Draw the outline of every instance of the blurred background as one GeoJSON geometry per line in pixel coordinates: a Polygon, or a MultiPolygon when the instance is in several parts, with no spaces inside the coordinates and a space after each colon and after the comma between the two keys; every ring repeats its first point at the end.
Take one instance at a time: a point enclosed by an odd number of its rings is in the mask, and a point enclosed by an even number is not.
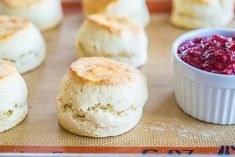
{"type": "MultiPolygon", "coordinates": [[[[147,2],[150,12],[169,12],[171,9],[171,0],[147,0],[147,2]]],[[[64,11],[67,12],[72,12],[81,11],[81,1],[83,0],[62,0],[63,4],[64,11]]]]}

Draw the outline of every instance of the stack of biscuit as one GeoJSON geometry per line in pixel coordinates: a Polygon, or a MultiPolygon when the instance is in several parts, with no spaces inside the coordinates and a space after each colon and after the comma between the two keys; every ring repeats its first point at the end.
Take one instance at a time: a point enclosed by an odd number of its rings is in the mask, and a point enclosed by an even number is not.
{"type": "MultiPolygon", "coordinates": [[[[148,40],[144,28],[149,21],[149,15],[145,4],[145,0],[132,0],[128,1],[118,0],[103,0],[97,1],[93,4],[88,0],[84,2],[85,11],[88,16],[77,35],[76,45],[79,57],[84,57],[71,64],[61,83],[61,90],[57,100],[58,117],[60,125],[70,132],[80,135],[94,137],[101,137],[116,136],[126,132],[135,127],[141,118],[144,106],[148,96],[147,84],[144,75],[134,67],[139,67],[145,64],[147,60],[147,54],[148,40]],[[100,9],[100,4],[105,5],[100,9]]],[[[18,72],[24,73],[34,69],[42,63],[45,57],[46,48],[45,43],[40,30],[46,30],[55,26],[61,21],[62,16],[60,0],[2,0],[0,3],[0,13],[5,15],[0,15],[0,124],[0,132],[10,129],[20,123],[26,116],[28,112],[27,101],[27,86],[23,79],[18,72]]]]}

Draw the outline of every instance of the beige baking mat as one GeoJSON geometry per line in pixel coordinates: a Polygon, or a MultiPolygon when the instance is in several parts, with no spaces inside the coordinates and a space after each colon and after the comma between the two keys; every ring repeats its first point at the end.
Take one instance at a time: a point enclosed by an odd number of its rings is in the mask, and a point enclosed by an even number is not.
{"type": "Polygon", "coordinates": [[[184,113],[177,105],[174,98],[172,66],[170,60],[170,50],[172,41],[180,34],[184,31],[171,26],[168,21],[168,15],[153,15],[151,24],[147,29],[150,43],[149,48],[149,62],[140,70],[147,76],[149,91],[149,98],[146,104],[143,116],[141,122],[132,130],[120,136],[108,138],[99,139],[83,137],[71,134],[60,127],[57,120],[56,111],[56,97],[59,91],[59,85],[62,78],[71,63],[76,60],[74,41],[76,32],[83,19],[80,14],[71,14],[66,16],[61,27],[45,34],[48,47],[48,52],[46,62],[35,70],[23,76],[27,82],[29,90],[29,114],[25,121],[16,127],[10,130],[0,134],[0,145],[11,146],[139,146],[144,147],[148,146],[175,147],[201,147],[205,146],[210,147],[215,147],[223,145],[230,145],[234,144],[235,138],[235,126],[222,126],[205,123],[197,120],[184,113]]]}

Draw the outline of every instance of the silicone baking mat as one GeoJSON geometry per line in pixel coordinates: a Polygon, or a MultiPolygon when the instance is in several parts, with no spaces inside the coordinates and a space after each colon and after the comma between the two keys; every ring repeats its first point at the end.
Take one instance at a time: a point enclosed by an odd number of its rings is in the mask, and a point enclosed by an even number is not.
{"type": "MultiPolygon", "coordinates": [[[[235,126],[223,126],[210,124],[194,119],[183,112],[178,106],[174,98],[173,81],[173,75],[170,57],[170,51],[172,43],[178,35],[182,34],[184,30],[177,29],[170,25],[168,20],[169,16],[164,14],[152,15],[152,23],[147,27],[147,31],[149,38],[149,59],[147,64],[140,69],[147,78],[149,90],[149,98],[144,110],[143,116],[139,124],[132,130],[120,136],[100,139],[83,137],[71,134],[59,126],[56,114],[56,97],[59,91],[60,81],[67,70],[71,62],[76,60],[74,41],[76,33],[83,20],[81,14],[70,14],[65,16],[63,24],[58,28],[49,32],[44,34],[46,39],[48,48],[47,59],[40,67],[24,76],[29,89],[29,113],[26,119],[21,124],[10,130],[0,134],[0,152],[23,152],[44,153],[57,152],[61,153],[65,152],[70,153],[165,153],[184,153],[189,154],[198,153],[213,154],[234,153],[235,131],[235,126]]],[[[235,23],[230,26],[235,26],[235,23]]]]}

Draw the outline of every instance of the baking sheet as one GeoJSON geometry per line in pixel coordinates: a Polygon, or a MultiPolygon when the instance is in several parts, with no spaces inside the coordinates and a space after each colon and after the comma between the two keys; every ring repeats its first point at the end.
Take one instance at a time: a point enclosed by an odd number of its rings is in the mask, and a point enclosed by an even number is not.
{"type": "MultiPolygon", "coordinates": [[[[112,147],[116,149],[139,147],[137,148],[148,147],[204,147],[219,147],[227,145],[233,145],[235,140],[235,126],[228,126],[214,125],[199,121],[185,114],[178,106],[174,98],[172,66],[170,60],[170,51],[172,43],[178,35],[182,34],[185,31],[174,27],[169,24],[169,14],[164,14],[152,15],[152,23],[147,27],[147,31],[149,38],[149,59],[147,64],[140,69],[147,78],[149,91],[149,98],[144,110],[143,116],[139,124],[132,130],[120,136],[99,139],[93,138],[83,137],[71,134],[59,126],[56,114],[56,97],[59,92],[60,81],[67,70],[71,62],[76,61],[75,48],[74,44],[76,32],[81,24],[82,20],[82,15],[78,13],[66,15],[63,24],[58,28],[44,34],[48,48],[47,58],[43,64],[35,70],[27,74],[23,75],[27,83],[29,90],[29,97],[28,101],[29,107],[29,113],[26,119],[21,124],[10,130],[0,134],[0,152],[17,150],[17,148],[31,148],[35,150],[34,152],[43,152],[43,148],[47,147],[53,150],[59,147],[69,147],[73,148],[80,147],[92,148],[97,147],[112,147]]],[[[233,22],[230,27],[235,26],[233,22]]]]}

